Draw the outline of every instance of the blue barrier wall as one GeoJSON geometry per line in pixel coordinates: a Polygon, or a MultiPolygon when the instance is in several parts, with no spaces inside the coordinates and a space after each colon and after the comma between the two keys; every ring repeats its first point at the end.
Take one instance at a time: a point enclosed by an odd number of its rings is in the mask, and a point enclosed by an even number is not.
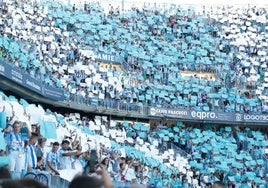
{"type": "Polygon", "coordinates": [[[30,76],[30,75],[25,73],[16,67],[12,65],[0,60],[0,75],[1,75],[13,81],[18,84],[23,86],[47,98],[54,100],[60,101],[64,100],[64,91],[61,89],[49,86],[44,84],[39,80],[30,76]]]}

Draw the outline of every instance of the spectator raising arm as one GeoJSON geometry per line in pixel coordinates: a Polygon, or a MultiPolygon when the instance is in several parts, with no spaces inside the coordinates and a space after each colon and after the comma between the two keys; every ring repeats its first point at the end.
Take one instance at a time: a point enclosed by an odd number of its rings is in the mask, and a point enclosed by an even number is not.
{"type": "Polygon", "coordinates": [[[62,153],[62,156],[76,156],[81,154],[81,152],[79,151],[70,151],[72,152],[62,153]]]}

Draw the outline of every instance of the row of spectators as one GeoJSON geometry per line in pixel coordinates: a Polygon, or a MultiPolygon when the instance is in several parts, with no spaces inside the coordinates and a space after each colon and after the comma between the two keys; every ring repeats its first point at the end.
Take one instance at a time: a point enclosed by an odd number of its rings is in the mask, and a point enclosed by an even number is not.
{"type": "Polygon", "coordinates": [[[113,11],[106,15],[99,3],[91,3],[86,5],[90,10],[82,10],[57,2],[44,1],[40,3],[35,1],[3,1],[1,8],[1,39],[0,45],[2,58],[29,72],[34,78],[39,78],[49,85],[66,89],[66,98],[81,103],[106,106],[110,108],[120,108],[142,112],[145,106],[153,106],[175,108],[188,108],[198,110],[216,110],[251,113],[262,112],[265,105],[263,97],[267,89],[265,71],[267,67],[265,49],[267,48],[265,38],[267,30],[264,23],[266,12],[262,7],[248,7],[244,9],[236,6],[203,8],[203,13],[175,5],[168,7],[164,10],[147,7],[142,9],[133,8],[122,15],[113,11]],[[93,59],[96,52],[114,55],[120,57],[122,65],[118,67],[111,65],[103,66],[93,59]],[[212,72],[215,76],[206,79],[195,76],[197,72],[212,72]],[[180,73],[183,71],[192,72],[192,77],[187,77],[180,73]]]}

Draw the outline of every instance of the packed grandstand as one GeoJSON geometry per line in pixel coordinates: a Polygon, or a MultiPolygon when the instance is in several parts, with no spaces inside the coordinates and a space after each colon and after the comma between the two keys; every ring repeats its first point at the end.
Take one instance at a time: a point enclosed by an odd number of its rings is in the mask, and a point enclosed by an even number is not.
{"type": "Polygon", "coordinates": [[[211,186],[217,182],[225,187],[251,187],[266,188],[268,184],[268,74],[267,69],[268,53],[268,5],[188,5],[161,3],[148,3],[133,5],[122,4],[118,6],[108,1],[104,4],[100,1],[70,2],[45,0],[35,1],[13,0],[0,0],[0,102],[0,165],[9,169],[13,179],[34,178],[52,188],[57,187],[66,188],[76,175],[98,176],[98,169],[107,171],[114,187],[130,187],[137,183],[149,187],[190,187],[194,188],[211,186]]]}

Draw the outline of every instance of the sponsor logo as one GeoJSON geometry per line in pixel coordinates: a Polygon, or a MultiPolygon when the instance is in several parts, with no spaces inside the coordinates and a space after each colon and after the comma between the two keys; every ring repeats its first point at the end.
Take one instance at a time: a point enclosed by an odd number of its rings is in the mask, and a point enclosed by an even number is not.
{"type": "Polygon", "coordinates": [[[235,121],[242,121],[242,116],[243,118],[242,114],[235,114],[235,121]]]}
{"type": "Polygon", "coordinates": [[[257,115],[251,114],[248,114],[244,115],[244,120],[247,121],[268,121],[268,115],[257,115]]]}
{"type": "Polygon", "coordinates": [[[157,115],[156,114],[156,112],[155,108],[151,108],[150,110],[150,114],[153,116],[157,115]]]}
{"type": "Polygon", "coordinates": [[[157,108],[151,108],[150,110],[150,114],[154,116],[157,115],[167,115],[168,111],[167,109],[163,109],[159,108],[161,109],[157,108]]]}
{"type": "Polygon", "coordinates": [[[26,80],[26,84],[32,88],[33,88],[39,91],[41,90],[41,87],[37,84],[39,83],[34,83],[34,82],[27,79],[26,80]]]}
{"type": "Polygon", "coordinates": [[[199,112],[193,111],[191,112],[191,116],[192,118],[205,119],[217,119],[216,113],[212,112],[201,112],[197,111],[199,112]]]}
{"type": "Polygon", "coordinates": [[[164,109],[154,108],[150,108],[150,115],[154,116],[157,115],[173,116],[177,116],[181,117],[183,116],[187,117],[187,113],[188,114],[186,110],[174,110],[164,109]]]}
{"type": "Polygon", "coordinates": [[[187,116],[188,112],[187,114],[187,111],[183,110],[168,110],[167,113],[167,115],[174,115],[183,116],[187,116]]]}

